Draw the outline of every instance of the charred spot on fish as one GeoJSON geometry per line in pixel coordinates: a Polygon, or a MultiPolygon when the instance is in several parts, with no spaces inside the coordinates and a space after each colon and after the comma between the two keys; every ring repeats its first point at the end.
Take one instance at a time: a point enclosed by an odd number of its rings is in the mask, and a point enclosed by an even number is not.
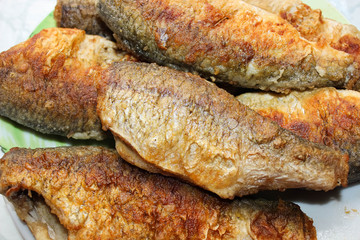
{"type": "Polygon", "coordinates": [[[290,123],[289,124],[287,128],[291,131],[304,138],[308,138],[311,131],[310,126],[310,124],[302,121],[295,121],[295,120],[290,123]]]}
{"type": "Polygon", "coordinates": [[[359,55],[360,53],[360,39],[351,35],[347,34],[347,35],[342,36],[337,43],[333,43],[332,46],[334,48],[338,50],[343,51],[352,55],[359,55]]]}

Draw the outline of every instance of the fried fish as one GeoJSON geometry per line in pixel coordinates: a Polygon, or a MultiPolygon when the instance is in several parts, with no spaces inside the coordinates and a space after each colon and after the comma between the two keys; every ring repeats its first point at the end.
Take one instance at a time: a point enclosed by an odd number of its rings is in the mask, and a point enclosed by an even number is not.
{"type": "Polygon", "coordinates": [[[57,27],[70,28],[75,28],[85,30],[87,34],[98,35],[105,37],[110,40],[114,40],[112,34],[112,32],[101,19],[97,12],[96,4],[98,0],[57,0],[57,4],[54,11],[54,18],[56,21],[57,27]]]}
{"type": "MultiPolygon", "coordinates": [[[[124,159],[140,167],[151,171],[179,177],[214,192],[224,198],[232,198],[236,195],[240,196],[268,189],[305,188],[320,190],[329,190],[339,185],[346,185],[348,170],[348,155],[327,147],[305,141],[243,105],[233,96],[209,82],[197,76],[154,64],[123,62],[111,63],[117,59],[109,58],[107,52],[115,49],[108,48],[103,55],[91,51],[93,55],[86,51],[75,41],[57,41],[56,34],[69,36],[65,33],[74,31],[85,37],[84,31],[65,29],[51,29],[43,32],[28,41],[5,52],[0,56],[3,64],[0,68],[1,86],[1,114],[42,132],[82,138],[102,136],[101,125],[104,130],[110,129],[117,140],[117,149],[124,159]],[[86,132],[90,120],[91,128],[86,132]],[[49,38],[40,36],[50,34],[49,38]],[[105,56],[108,61],[101,61],[105,56]]],[[[73,37],[79,35],[69,34],[73,37]]]]}
{"type": "Polygon", "coordinates": [[[301,37],[300,33],[290,24],[279,16],[238,0],[217,1],[191,0],[182,1],[176,0],[163,1],[149,0],[100,0],[98,4],[99,14],[103,20],[115,34],[115,37],[121,46],[144,60],[185,70],[198,73],[205,77],[247,88],[252,88],[282,92],[288,92],[292,89],[303,90],[311,88],[328,86],[353,88],[360,76],[360,67],[352,55],[325,45],[321,45],[309,41],[301,37]]]}
{"type": "Polygon", "coordinates": [[[152,64],[131,62],[113,63],[113,65],[103,72],[98,94],[98,113],[104,129],[112,132],[116,140],[116,147],[120,155],[127,161],[149,171],[176,176],[209,190],[224,198],[230,198],[255,193],[261,190],[296,188],[306,188],[318,190],[329,190],[340,184],[346,184],[348,168],[348,155],[327,147],[307,141],[280,127],[269,119],[261,116],[236,100],[233,96],[209,82],[195,75],[152,64]]]}
{"type": "Polygon", "coordinates": [[[317,42],[319,45],[327,44],[335,49],[348,53],[354,56],[356,61],[360,63],[360,31],[354,26],[350,24],[345,24],[323,17],[321,10],[317,9],[314,10],[310,7],[299,0],[272,1],[268,0],[242,0],[249,3],[280,16],[288,22],[298,30],[301,36],[311,41],[317,42]]]}
{"type": "Polygon", "coordinates": [[[26,221],[37,239],[44,239],[52,235],[56,239],[248,239],[316,239],[316,232],[311,219],[304,214],[297,205],[289,202],[247,199],[237,199],[233,201],[223,200],[202,190],[171,178],[146,172],[124,162],[115,151],[100,147],[65,147],[48,149],[11,149],[0,161],[0,191],[14,204],[19,216],[26,221]],[[39,201],[39,196],[43,197],[45,201],[39,201]],[[56,214],[58,219],[50,213],[56,214]]]}
{"type": "Polygon", "coordinates": [[[345,150],[349,153],[349,170],[348,183],[360,181],[360,93],[356,91],[346,90],[339,90],[332,88],[323,88],[302,92],[293,92],[287,95],[264,93],[246,93],[236,97],[239,101],[248,106],[263,116],[267,117],[277,122],[280,126],[285,128],[308,140],[324,144],[333,148],[338,148],[345,150]]]}
{"type": "Polygon", "coordinates": [[[102,69],[106,68],[114,61],[135,60],[130,55],[119,50],[114,43],[98,36],[86,35],[84,31],[74,29],[52,28],[43,31],[26,41],[0,54],[0,115],[7,117],[21,124],[43,133],[55,134],[80,139],[94,138],[100,140],[106,136],[101,129],[101,124],[96,112],[97,97],[96,82],[102,69]]]}
{"type": "Polygon", "coordinates": [[[300,0],[287,0],[281,1],[259,0],[243,0],[243,1],[261,8],[272,13],[279,15],[288,22],[300,32],[301,36],[311,41],[318,42],[323,44],[326,43],[334,47],[339,50],[343,50],[351,54],[354,51],[348,51],[344,48],[336,48],[340,44],[344,46],[346,37],[352,43],[348,42],[348,47],[354,49],[359,47],[360,32],[356,27],[350,24],[344,24],[328,18],[324,18],[320,9],[313,9],[309,6],[300,0]]]}

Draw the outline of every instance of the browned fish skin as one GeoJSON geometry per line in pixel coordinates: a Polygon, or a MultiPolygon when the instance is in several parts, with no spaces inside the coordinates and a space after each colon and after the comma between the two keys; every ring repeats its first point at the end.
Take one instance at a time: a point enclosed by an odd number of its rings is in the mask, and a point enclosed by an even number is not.
{"type": "Polygon", "coordinates": [[[285,95],[265,93],[246,93],[237,97],[237,99],[263,116],[267,117],[277,122],[280,126],[285,128],[308,140],[326,145],[335,148],[340,148],[349,152],[349,168],[348,183],[360,181],[360,93],[356,91],[346,90],[337,90],[333,88],[324,88],[303,92],[293,92],[289,95],[285,95]]]}
{"type": "Polygon", "coordinates": [[[0,115],[7,117],[21,124],[32,128],[43,133],[53,134],[82,139],[92,138],[100,140],[106,136],[101,129],[101,124],[96,112],[97,97],[96,82],[102,69],[108,67],[111,62],[134,59],[123,52],[118,51],[114,43],[98,36],[88,36],[83,30],[52,28],[44,30],[30,39],[0,54],[0,115]]]}
{"type": "Polygon", "coordinates": [[[291,89],[304,90],[310,88],[328,86],[344,87],[348,83],[356,82],[359,78],[359,65],[354,62],[354,57],[346,53],[334,49],[328,46],[320,46],[303,39],[297,30],[280,17],[238,0],[219,1],[215,0],[208,1],[202,0],[173,0],[167,1],[145,0],[100,0],[98,6],[100,15],[110,28],[117,36],[118,41],[128,50],[148,61],[156,62],[161,65],[175,66],[178,68],[198,72],[206,77],[214,77],[218,80],[248,88],[257,88],[281,92],[287,92],[291,89]]]}
{"type": "Polygon", "coordinates": [[[108,39],[113,40],[112,32],[101,19],[98,15],[96,7],[97,0],[58,0],[54,12],[54,17],[56,21],[58,27],[75,28],[85,30],[87,34],[99,35],[107,38],[108,39]]]}
{"type": "Polygon", "coordinates": [[[253,193],[266,189],[307,188],[318,190],[329,190],[340,184],[346,185],[347,171],[348,173],[347,155],[324,146],[305,141],[243,105],[231,95],[212,84],[197,76],[153,64],[126,62],[114,64],[104,72],[98,99],[98,113],[104,129],[110,129],[116,139],[118,152],[125,160],[150,171],[174,175],[214,192],[225,199],[253,193]]]}
{"type": "Polygon", "coordinates": [[[243,1],[280,16],[288,22],[298,30],[302,37],[314,42],[322,41],[325,43],[330,43],[337,40],[338,34],[344,30],[348,30],[352,29],[358,32],[354,26],[350,27],[350,25],[342,24],[330,19],[323,18],[321,9],[313,9],[309,6],[305,4],[300,0],[285,0],[281,1],[261,0],[241,0],[243,1]]]}
{"type": "Polygon", "coordinates": [[[0,192],[9,197],[19,190],[26,189],[37,192],[44,197],[46,202],[57,216],[62,224],[68,229],[69,239],[242,239],[246,238],[259,239],[316,239],[316,232],[311,220],[294,204],[282,201],[253,200],[247,199],[230,201],[222,200],[201,190],[171,178],[149,173],[132,166],[121,160],[115,151],[99,147],[69,147],[65,148],[41,149],[36,150],[15,148],[6,153],[0,161],[0,192]]]}
{"type": "MultiPolygon", "coordinates": [[[[243,0],[243,1],[261,8],[272,13],[279,15],[297,29],[303,37],[311,41],[318,42],[322,44],[328,44],[332,46],[340,44],[341,38],[348,36],[350,36],[358,41],[360,37],[360,32],[355,26],[348,24],[344,24],[328,18],[324,18],[320,9],[313,9],[309,6],[300,0],[286,0],[282,1],[260,0],[243,0]]],[[[358,43],[352,42],[350,46],[357,48],[358,43]]],[[[354,52],[346,51],[344,51],[351,54],[354,52]]],[[[341,50],[341,49],[335,48],[341,50]]]]}
{"type": "MultiPolygon", "coordinates": [[[[298,30],[301,36],[311,41],[317,42],[320,46],[326,44],[336,49],[353,55],[356,61],[360,64],[360,31],[355,26],[348,24],[343,24],[330,19],[324,18],[320,9],[313,9],[299,0],[286,0],[282,1],[260,0],[242,0],[248,3],[259,7],[267,11],[271,12],[280,16],[288,22],[298,30]]],[[[354,89],[359,89],[359,86],[354,86],[354,89]]]]}

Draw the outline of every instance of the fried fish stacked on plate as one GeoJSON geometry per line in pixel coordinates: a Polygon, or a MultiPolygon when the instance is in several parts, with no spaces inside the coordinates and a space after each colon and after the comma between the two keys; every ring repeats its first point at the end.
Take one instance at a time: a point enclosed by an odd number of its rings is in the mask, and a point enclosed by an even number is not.
{"type": "Polygon", "coordinates": [[[115,151],[100,147],[69,147],[65,148],[39,149],[34,150],[15,148],[6,153],[0,161],[0,192],[6,195],[15,206],[19,215],[30,227],[37,239],[71,239],[281,239],[316,239],[316,232],[311,220],[294,204],[288,202],[247,199],[237,199],[233,201],[224,200],[175,179],[143,171],[123,161],[115,151]]]}
{"type": "MultiPolygon", "coordinates": [[[[292,188],[307,188],[317,190],[330,190],[339,185],[347,185],[348,156],[340,151],[321,145],[307,141],[280,127],[269,119],[261,116],[238,101],[230,94],[198,76],[153,64],[125,61],[99,66],[97,62],[81,65],[83,57],[89,54],[76,54],[79,47],[68,39],[80,35],[81,30],[55,29],[44,30],[38,35],[0,55],[3,60],[0,67],[2,96],[12,96],[1,99],[1,105],[5,105],[2,114],[16,120],[12,113],[22,113],[26,118],[21,123],[33,127],[33,122],[41,123],[41,130],[68,129],[73,125],[83,130],[84,122],[77,115],[94,116],[95,120],[99,119],[104,130],[109,129],[115,137],[118,152],[125,160],[149,171],[178,177],[209,190],[224,198],[229,198],[255,193],[261,190],[268,190],[292,188]],[[63,57],[67,53],[73,53],[68,57],[63,57]],[[18,54],[12,54],[15,49],[18,54]],[[36,56],[49,56],[41,58],[36,56]]],[[[84,134],[80,136],[90,138],[100,136],[98,124],[94,124],[87,130],[98,134],[84,134]]]]}
{"type": "MultiPolygon", "coordinates": [[[[55,13],[58,24],[63,26],[67,24],[96,32],[102,31],[100,17],[114,33],[118,44],[140,59],[171,67],[162,67],[155,64],[118,61],[136,59],[123,52],[117,56],[115,45],[107,40],[88,36],[79,30],[49,29],[0,55],[0,100],[1,114],[39,131],[71,137],[103,139],[104,135],[100,128],[111,131],[115,138],[117,152],[126,161],[151,172],[177,177],[211,191],[224,198],[245,195],[268,189],[305,188],[317,190],[329,190],[339,185],[346,186],[349,168],[348,157],[350,153],[350,177],[356,176],[359,169],[354,148],[347,147],[352,140],[342,139],[338,143],[325,145],[308,141],[289,131],[237,101],[235,97],[195,74],[232,85],[287,93],[294,89],[301,90],[327,86],[358,89],[359,69],[356,52],[348,49],[342,35],[351,35],[352,44],[357,38],[356,31],[337,23],[344,30],[336,40],[326,40],[326,34],[318,31],[318,39],[307,37],[304,25],[300,27],[283,14],[285,10],[269,12],[256,7],[256,1],[249,3],[231,0],[223,1],[119,1],[101,0],[97,1],[59,1],[55,13]],[[98,59],[100,49],[106,50],[98,59]]],[[[299,225],[294,225],[295,234],[285,226],[283,234],[266,226],[268,219],[278,219],[270,215],[280,216],[279,209],[260,219],[261,237],[248,231],[245,236],[272,239],[272,233],[283,238],[314,238],[313,231],[297,229],[299,225]]],[[[130,219],[125,217],[131,227],[138,223],[152,230],[135,232],[133,237],[163,237],[162,226],[155,230],[143,219],[130,219]]],[[[31,199],[14,193],[12,201],[28,206],[25,211],[34,208],[31,199]]],[[[77,160],[78,149],[56,149],[54,155],[69,154],[77,160]]],[[[191,237],[192,232],[184,227],[172,236],[191,237]]],[[[84,236],[100,226],[88,225],[77,236],[84,236]]],[[[65,222],[72,221],[71,216],[58,216],[65,228],[74,229],[65,222]]],[[[209,224],[206,229],[216,230],[215,237],[226,234],[218,225],[213,229],[209,224]]],[[[52,211],[63,211],[66,207],[56,207],[44,196],[52,211]]],[[[198,238],[207,237],[202,226],[195,234],[198,238]]],[[[84,175],[80,172],[67,171],[80,179],[84,175]]],[[[100,163],[93,170],[103,172],[105,167],[100,163]]],[[[100,218],[107,214],[99,214],[97,209],[91,213],[100,218]]],[[[34,190],[31,184],[18,187],[34,190]]],[[[9,196],[18,188],[12,187],[7,192],[9,196]]],[[[129,196],[136,204],[137,194],[129,196]]],[[[178,211],[176,206],[164,214],[178,211]]],[[[230,217],[233,221],[239,215],[231,213],[230,217]]],[[[358,107],[344,110],[344,115],[358,107]]],[[[108,208],[117,206],[113,200],[108,208]]],[[[289,216],[301,216],[290,211],[289,216]]],[[[8,181],[9,175],[4,175],[4,182],[8,181]]],[[[111,224],[122,224],[116,219],[111,224]]],[[[108,232],[115,227],[109,224],[108,232]]],[[[305,13],[299,7],[298,14],[305,13]]],[[[195,197],[192,202],[202,201],[195,197]]],[[[35,190],[41,194],[41,187],[35,190]]],[[[250,226],[242,222],[237,224],[250,226]]]]}

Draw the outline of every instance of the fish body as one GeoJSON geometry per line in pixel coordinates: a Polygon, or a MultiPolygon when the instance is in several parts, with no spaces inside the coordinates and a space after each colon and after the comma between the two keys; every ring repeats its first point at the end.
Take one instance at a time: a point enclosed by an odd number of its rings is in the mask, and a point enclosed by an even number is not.
{"type": "Polygon", "coordinates": [[[339,148],[349,153],[349,170],[348,183],[360,181],[360,93],[356,91],[346,90],[339,90],[332,88],[323,88],[302,92],[293,92],[287,95],[264,93],[246,93],[236,97],[239,101],[248,106],[263,116],[267,117],[278,123],[281,127],[285,128],[306,139],[329,146],[333,148],[339,148]]]}
{"type": "Polygon", "coordinates": [[[255,193],[261,190],[296,188],[306,188],[318,190],[329,190],[340,184],[346,184],[348,167],[347,162],[347,155],[327,147],[309,142],[282,128],[269,119],[261,116],[239,102],[233,96],[209,82],[195,75],[152,64],[128,62],[114,64],[104,72],[98,99],[98,111],[104,130],[110,130],[115,137],[117,150],[126,161],[148,170],[178,177],[209,190],[224,198],[229,198],[255,193]]]}
{"type": "Polygon", "coordinates": [[[96,113],[97,95],[96,83],[99,78],[101,70],[107,67],[114,61],[132,60],[130,56],[117,48],[114,43],[98,36],[87,35],[82,30],[58,28],[50,28],[42,31],[38,34],[24,42],[15,46],[8,50],[0,53],[0,115],[11,119],[21,124],[43,133],[53,134],[81,139],[91,138],[100,140],[105,138],[105,134],[101,129],[101,123],[96,113]]]}
{"type": "Polygon", "coordinates": [[[312,224],[312,220],[303,213],[298,206],[289,202],[247,199],[238,199],[231,201],[221,199],[197,188],[171,178],[147,172],[130,165],[123,161],[115,151],[100,147],[65,147],[48,149],[25,149],[15,148],[6,153],[0,161],[0,192],[15,204],[18,214],[28,221],[35,236],[40,233],[43,223],[36,225],[36,217],[42,213],[33,214],[39,209],[43,209],[39,205],[46,203],[58,218],[64,229],[56,231],[66,239],[205,239],[316,239],[316,231],[312,224]],[[37,202],[36,194],[42,196],[46,200],[41,203],[37,202]]]}
{"type": "Polygon", "coordinates": [[[322,46],[302,38],[299,32],[290,24],[279,16],[238,0],[217,1],[193,0],[180,1],[176,0],[165,1],[147,0],[130,1],[126,0],[100,0],[97,5],[100,16],[113,32],[119,44],[127,50],[145,60],[187,71],[198,73],[204,77],[242,87],[283,92],[288,92],[292,89],[303,90],[316,87],[330,86],[352,88],[359,78],[359,66],[352,55],[327,46],[322,46]]]}
{"type": "Polygon", "coordinates": [[[75,28],[85,30],[87,34],[98,35],[105,37],[110,40],[113,40],[112,32],[101,19],[97,12],[96,3],[97,5],[97,0],[58,0],[54,12],[54,18],[56,22],[57,27],[68,28],[75,28]]]}

